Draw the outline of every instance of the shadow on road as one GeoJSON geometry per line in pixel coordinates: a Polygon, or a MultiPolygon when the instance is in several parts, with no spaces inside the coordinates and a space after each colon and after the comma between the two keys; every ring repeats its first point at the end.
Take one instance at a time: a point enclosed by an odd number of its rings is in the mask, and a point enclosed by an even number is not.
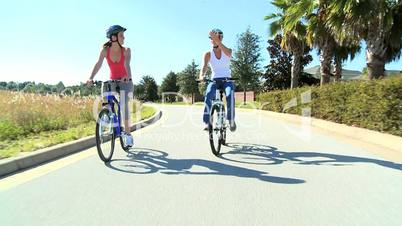
{"type": "Polygon", "coordinates": [[[245,178],[254,178],[266,182],[285,184],[297,184],[304,183],[304,180],[298,179],[274,176],[269,176],[268,173],[251,169],[226,164],[218,162],[201,159],[175,159],[169,158],[168,154],[162,151],[144,148],[134,148],[128,152],[128,159],[116,159],[106,164],[109,168],[126,173],[139,174],[148,174],[158,172],[171,175],[210,175],[233,176],[245,178]],[[201,171],[198,167],[202,167],[201,171]],[[197,167],[197,169],[192,168],[197,167]]]}
{"type": "Polygon", "coordinates": [[[226,145],[232,150],[221,155],[220,158],[233,162],[250,164],[273,165],[280,164],[287,162],[304,165],[323,165],[338,166],[351,165],[355,163],[368,163],[402,171],[402,164],[381,160],[367,158],[325,153],[311,152],[290,152],[278,151],[277,148],[265,145],[241,143],[230,143],[226,145]]]}

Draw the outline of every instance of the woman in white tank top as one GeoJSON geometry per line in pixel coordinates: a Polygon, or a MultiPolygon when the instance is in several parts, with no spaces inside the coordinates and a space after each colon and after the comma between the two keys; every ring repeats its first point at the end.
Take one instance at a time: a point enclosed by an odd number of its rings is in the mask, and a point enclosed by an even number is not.
{"type": "Polygon", "coordinates": [[[218,47],[209,52],[210,57],[209,62],[210,68],[211,66],[212,72],[211,79],[226,78],[230,78],[231,76],[230,63],[231,57],[227,55],[218,47]],[[221,56],[218,58],[217,54],[221,56]]]}
{"type": "MultiPolygon", "coordinates": [[[[209,32],[209,38],[211,39],[211,43],[213,47],[212,51],[206,52],[204,55],[203,66],[200,72],[199,80],[203,80],[209,64],[211,68],[212,72],[211,79],[216,80],[227,78],[231,78],[230,62],[231,60],[232,50],[228,48],[222,43],[223,37],[223,32],[218,29],[214,29],[209,32]]],[[[226,82],[222,85],[225,92],[227,103],[227,120],[229,120],[230,125],[230,129],[232,132],[236,130],[236,124],[234,120],[235,113],[234,108],[235,104],[234,95],[234,84],[231,82],[226,82]]],[[[206,90],[205,99],[205,106],[204,110],[203,121],[207,126],[203,130],[208,130],[209,115],[212,103],[212,99],[214,98],[216,91],[216,84],[212,83],[209,83],[206,90]]]]}

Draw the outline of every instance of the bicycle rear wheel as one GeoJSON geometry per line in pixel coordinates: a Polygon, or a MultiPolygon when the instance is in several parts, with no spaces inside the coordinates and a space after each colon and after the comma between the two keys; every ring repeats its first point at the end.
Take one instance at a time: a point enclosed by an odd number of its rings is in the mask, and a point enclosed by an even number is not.
{"type": "Polygon", "coordinates": [[[223,136],[222,130],[223,132],[220,116],[220,110],[218,106],[214,105],[212,108],[210,115],[210,121],[208,126],[210,146],[213,154],[217,156],[219,155],[221,147],[222,141],[222,134],[223,136]]]}
{"type": "Polygon", "coordinates": [[[111,160],[114,151],[115,141],[115,134],[113,118],[112,116],[113,114],[109,109],[105,108],[104,109],[103,108],[99,114],[99,116],[96,125],[96,143],[99,157],[100,157],[102,161],[107,162],[111,160]]]}

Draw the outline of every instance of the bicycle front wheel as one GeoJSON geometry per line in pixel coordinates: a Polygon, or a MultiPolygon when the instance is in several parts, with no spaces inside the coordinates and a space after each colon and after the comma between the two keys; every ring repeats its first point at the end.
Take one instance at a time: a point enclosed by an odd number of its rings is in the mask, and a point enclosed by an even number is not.
{"type": "Polygon", "coordinates": [[[221,110],[222,112],[221,118],[222,122],[222,129],[220,131],[221,134],[220,139],[221,137],[220,141],[221,145],[226,145],[226,126],[225,121],[226,117],[225,110],[225,106],[222,106],[221,110]]]}
{"type": "Polygon", "coordinates": [[[210,145],[212,152],[215,156],[218,156],[220,152],[222,141],[222,126],[220,117],[221,117],[219,106],[215,105],[212,108],[210,115],[210,121],[208,126],[209,134],[209,139],[210,145]]]}
{"type": "Polygon", "coordinates": [[[105,108],[104,109],[103,108],[99,114],[99,116],[96,125],[96,143],[99,157],[100,157],[102,161],[107,162],[111,160],[114,151],[115,141],[115,134],[113,118],[113,114],[109,109],[105,108]]]}

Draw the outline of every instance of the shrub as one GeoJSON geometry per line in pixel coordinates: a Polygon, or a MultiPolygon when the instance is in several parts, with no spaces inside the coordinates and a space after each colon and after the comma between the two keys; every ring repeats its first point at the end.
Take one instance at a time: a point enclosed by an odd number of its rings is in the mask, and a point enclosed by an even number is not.
{"type": "Polygon", "coordinates": [[[402,76],[398,76],[379,80],[367,81],[356,81],[332,83],[319,87],[304,87],[291,90],[286,90],[263,93],[257,96],[257,100],[262,103],[262,109],[278,112],[282,112],[301,115],[302,107],[311,106],[311,113],[313,117],[359,127],[390,133],[395,135],[402,136],[402,76]],[[311,102],[307,103],[301,104],[301,93],[311,91],[311,102]],[[297,106],[286,109],[285,105],[294,98],[297,98],[297,106]]]}

